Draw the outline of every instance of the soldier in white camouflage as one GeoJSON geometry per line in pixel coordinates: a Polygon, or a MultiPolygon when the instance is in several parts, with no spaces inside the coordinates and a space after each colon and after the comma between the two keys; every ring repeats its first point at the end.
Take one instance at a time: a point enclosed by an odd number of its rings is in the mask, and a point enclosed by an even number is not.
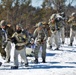
{"type": "Polygon", "coordinates": [[[1,53],[2,57],[5,59],[6,57],[6,62],[10,62],[10,57],[11,45],[11,40],[10,39],[13,33],[14,32],[12,27],[8,24],[7,24],[5,20],[1,20],[1,24],[0,35],[0,39],[1,37],[2,41],[0,41],[0,46],[2,44],[1,48],[2,46],[1,53]]]}
{"type": "Polygon", "coordinates": [[[47,44],[48,42],[47,48],[51,49],[50,48],[50,39],[51,33],[50,28],[48,22],[43,21],[42,24],[43,24],[43,28],[46,34],[47,38],[47,44]]]}
{"type": "MultiPolygon", "coordinates": [[[[6,25],[7,25],[5,21],[6,20],[1,20],[0,25],[0,51],[1,55],[3,58],[4,60],[6,57],[6,51],[5,50],[7,42],[7,36],[6,25]]],[[[0,60],[0,65],[1,67],[2,63],[0,60]]]]}
{"type": "Polygon", "coordinates": [[[5,21],[6,20],[1,20],[0,25],[1,26],[0,31],[0,49],[1,55],[3,58],[4,60],[6,57],[6,53],[5,49],[7,44],[7,34],[6,25],[7,25],[5,21]]]}
{"type": "Polygon", "coordinates": [[[28,38],[27,38],[25,33],[23,33],[22,28],[20,24],[19,24],[17,25],[16,26],[16,31],[15,32],[12,36],[12,42],[15,43],[15,47],[14,56],[14,66],[11,66],[11,69],[18,69],[19,64],[18,61],[18,57],[19,53],[21,57],[24,61],[25,65],[26,68],[28,65],[28,61],[26,55],[26,50],[25,52],[26,46],[26,45],[28,42],[28,38]]]}
{"type": "Polygon", "coordinates": [[[55,42],[56,47],[55,50],[59,50],[61,40],[60,42],[60,27],[61,27],[60,23],[61,17],[60,18],[59,14],[52,14],[49,20],[49,24],[48,22],[51,32],[51,35],[49,43],[50,43],[50,48],[52,48],[52,43],[54,38],[55,42]]]}
{"type": "Polygon", "coordinates": [[[46,61],[45,62],[46,58],[46,41],[47,37],[45,32],[43,28],[42,22],[39,22],[37,25],[37,27],[34,32],[33,35],[33,36],[35,40],[35,50],[34,51],[35,61],[33,62],[38,63],[38,55],[40,48],[41,46],[42,48],[42,56],[41,54],[42,58],[42,62],[45,63],[46,61]]]}
{"type": "Polygon", "coordinates": [[[76,13],[74,12],[73,12],[70,17],[68,21],[68,22],[70,26],[70,46],[72,46],[73,45],[74,37],[76,38],[76,13]]]}
{"type": "Polygon", "coordinates": [[[61,43],[64,44],[65,42],[65,31],[66,21],[65,12],[61,12],[60,15],[62,20],[61,21],[60,34],[61,32],[61,43]]]}
{"type": "Polygon", "coordinates": [[[12,35],[14,32],[14,30],[11,24],[7,24],[7,33],[8,31],[7,35],[8,33],[7,38],[9,39],[7,39],[6,52],[6,63],[9,63],[10,61],[11,55],[10,57],[12,45],[11,39],[12,35]]]}

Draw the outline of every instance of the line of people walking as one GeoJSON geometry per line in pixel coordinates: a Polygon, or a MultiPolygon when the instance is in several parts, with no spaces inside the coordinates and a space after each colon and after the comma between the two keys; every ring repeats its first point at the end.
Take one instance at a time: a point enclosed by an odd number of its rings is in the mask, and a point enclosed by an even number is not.
{"type": "MultiPolygon", "coordinates": [[[[20,55],[22,60],[23,58],[25,66],[26,67],[30,66],[29,65],[26,52],[26,47],[29,45],[32,49],[33,47],[33,51],[32,51],[34,55],[35,61],[34,59],[34,63],[38,64],[37,63],[39,62],[38,57],[39,52],[40,48],[42,49],[41,58],[42,58],[42,62],[45,63],[46,63],[46,55],[47,43],[49,43],[49,48],[52,49],[52,47],[53,39],[54,39],[56,47],[55,50],[59,50],[60,46],[60,45],[65,43],[65,31],[66,21],[66,17],[64,12],[60,13],[53,13],[50,17],[49,22],[44,22],[44,21],[37,23],[35,27],[36,27],[36,28],[31,36],[29,34],[25,29],[23,29],[21,24],[17,24],[15,30],[13,28],[11,25],[12,24],[7,24],[5,20],[2,20],[0,23],[0,52],[3,59],[6,60],[6,63],[9,63],[10,61],[11,56],[10,58],[11,48],[12,47],[11,44],[13,43],[15,44],[14,57],[14,65],[10,67],[12,68],[10,69],[18,69],[19,65],[18,58],[19,53],[20,55]]],[[[72,13],[72,14],[68,20],[67,19],[68,24],[72,24],[70,26],[70,46],[74,45],[73,44],[73,42],[76,28],[75,24],[76,26],[76,13],[72,13]]],[[[2,62],[0,62],[1,66],[2,64],[2,62]]]]}

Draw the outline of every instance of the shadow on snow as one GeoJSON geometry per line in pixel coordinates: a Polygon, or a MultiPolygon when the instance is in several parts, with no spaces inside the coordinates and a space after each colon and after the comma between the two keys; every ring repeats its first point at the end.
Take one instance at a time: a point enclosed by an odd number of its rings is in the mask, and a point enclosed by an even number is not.
{"type": "Polygon", "coordinates": [[[64,66],[64,65],[56,65],[57,64],[61,62],[50,62],[50,63],[44,63],[44,64],[43,63],[33,64],[32,65],[30,64],[29,67],[24,67],[23,66],[21,67],[21,66],[18,69],[12,69],[10,68],[11,66],[10,67],[3,67],[3,68],[0,68],[0,70],[27,70],[30,69],[31,70],[31,69],[53,69],[53,68],[61,69],[61,68],[76,68],[75,66],[70,66],[70,64],[76,64],[76,62],[66,62],[66,63],[70,63],[69,66],[64,66]],[[53,64],[53,65],[52,65],[53,64]],[[54,65],[55,64],[55,65],[54,65]]]}

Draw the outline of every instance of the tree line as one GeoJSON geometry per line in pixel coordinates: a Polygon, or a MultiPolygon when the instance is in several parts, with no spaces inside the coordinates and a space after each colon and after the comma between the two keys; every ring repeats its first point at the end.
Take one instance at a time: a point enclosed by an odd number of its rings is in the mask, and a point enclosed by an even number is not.
{"type": "Polygon", "coordinates": [[[31,5],[32,1],[33,0],[1,0],[0,5],[0,21],[4,19],[5,20],[13,26],[15,26],[15,25],[20,23],[21,25],[29,30],[33,30],[35,25],[37,25],[35,24],[41,21],[46,21],[47,23],[52,13],[59,11],[59,12],[63,12],[63,10],[66,14],[66,16],[69,16],[72,12],[76,12],[76,6],[72,6],[72,3],[75,2],[76,2],[76,0],[70,0],[72,1],[69,0],[43,0],[43,2],[41,6],[42,7],[38,7],[36,8],[31,5]],[[66,4],[66,1],[68,1],[69,2],[67,6],[66,4]]]}

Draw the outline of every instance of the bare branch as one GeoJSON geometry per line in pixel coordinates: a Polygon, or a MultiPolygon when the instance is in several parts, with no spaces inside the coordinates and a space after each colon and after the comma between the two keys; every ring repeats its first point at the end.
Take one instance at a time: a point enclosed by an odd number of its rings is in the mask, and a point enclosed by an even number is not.
{"type": "Polygon", "coordinates": [[[75,1],[76,1],[76,0],[71,0],[67,1],[69,2],[68,5],[69,6],[70,5],[75,1]]]}

